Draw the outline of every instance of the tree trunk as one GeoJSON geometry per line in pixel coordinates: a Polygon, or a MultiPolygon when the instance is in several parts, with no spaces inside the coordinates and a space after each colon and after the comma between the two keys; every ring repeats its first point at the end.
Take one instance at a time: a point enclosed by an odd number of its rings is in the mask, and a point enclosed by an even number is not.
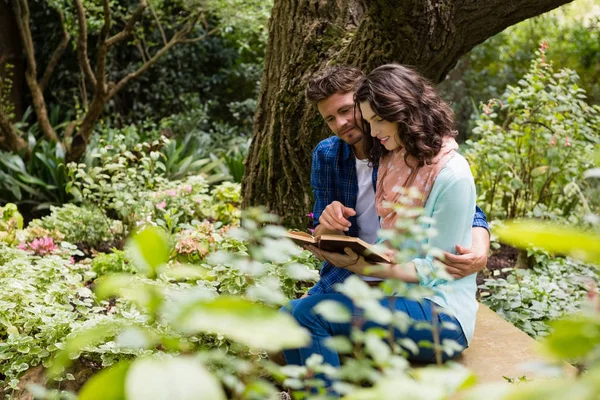
{"type": "Polygon", "coordinates": [[[0,80],[9,77],[6,65],[8,64],[12,65],[11,76],[12,85],[9,100],[14,108],[15,120],[20,120],[23,114],[23,99],[24,71],[22,53],[22,47],[17,26],[15,22],[13,13],[8,3],[4,1],[0,1],[0,80]]]}
{"type": "Polygon", "coordinates": [[[476,0],[351,0],[275,0],[269,27],[269,36],[262,82],[254,124],[253,141],[247,160],[243,186],[244,206],[263,205],[283,218],[284,225],[291,227],[303,227],[311,201],[310,172],[312,151],[318,141],[330,135],[315,108],[306,103],[303,95],[307,77],[327,64],[349,63],[368,71],[384,63],[396,62],[411,65],[434,82],[440,82],[462,56],[478,44],[513,24],[556,8],[570,0],[490,0],[483,2],[476,0]]]}

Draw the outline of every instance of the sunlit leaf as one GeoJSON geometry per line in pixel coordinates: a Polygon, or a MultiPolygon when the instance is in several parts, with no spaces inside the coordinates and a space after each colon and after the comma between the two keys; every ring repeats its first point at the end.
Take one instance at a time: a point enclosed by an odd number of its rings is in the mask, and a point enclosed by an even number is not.
{"type": "Polygon", "coordinates": [[[169,357],[164,359],[152,358],[138,359],[132,364],[125,381],[125,389],[127,400],[169,400],[173,399],[182,400],[222,400],[227,399],[218,380],[196,359],[182,356],[173,358],[169,357]]]}
{"type": "Polygon", "coordinates": [[[309,336],[306,330],[300,327],[290,315],[238,297],[222,296],[213,300],[196,302],[182,311],[179,319],[182,329],[191,332],[208,332],[217,333],[255,349],[263,349],[269,351],[276,351],[286,348],[297,348],[305,346],[309,341],[309,336]]]}
{"type": "Polygon", "coordinates": [[[82,351],[89,346],[92,346],[102,342],[108,337],[112,336],[123,327],[121,323],[113,320],[109,323],[104,323],[96,325],[92,327],[75,333],[67,339],[62,350],[56,354],[51,366],[48,371],[49,376],[55,376],[62,372],[62,370],[70,365],[73,359],[77,358],[82,351]]]}
{"type": "Polygon", "coordinates": [[[494,232],[499,238],[503,242],[522,248],[533,246],[541,248],[551,252],[568,255],[574,258],[589,262],[600,264],[600,235],[592,232],[585,232],[572,228],[555,224],[535,222],[536,221],[521,221],[519,222],[510,222],[494,230],[494,232]]]}
{"type": "Polygon", "coordinates": [[[547,166],[542,166],[535,168],[531,171],[531,176],[533,177],[537,177],[542,175],[546,173],[547,172],[549,167],[546,165],[547,166]]]}
{"type": "Polygon", "coordinates": [[[583,176],[585,179],[590,178],[600,178],[600,168],[594,168],[584,172],[583,176]]]}
{"type": "Polygon", "coordinates": [[[162,230],[156,227],[150,226],[138,232],[131,237],[127,243],[127,251],[133,262],[136,267],[145,274],[150,277],[156,277],[156,271],[161,265],[166,264],[169,258],[170,251],[168,238],[162,230]]]}
{"type": "Polygon", "coordinates": [[[79,400],[118,400],[125,399],[125,378],[130,367],[130,361],[122,361],[115,365],[106,369],[102,370],[90,378],[84,385],[79,394],[79,400]]]}
{"type": "Polygon", "coordinates": [[[577,315],[575,316],[567,317],[560,320],[551,322],[552,330],[551,334],[543,340],[544,349],[549,353],[555,357],[568,360],[583,357],[588,354],[596,348],[600,346],[600,318],[596,315],[577,315]]]}
{"type": "Polygon", "coordinates": [[[350,310],[340,302],[332,300],[323,300],[318,303],[313,309],[313,313],[314,312],[323,316],[327,321],[335,323],[347,323],[351,322],[352,316],[350,310]]]}

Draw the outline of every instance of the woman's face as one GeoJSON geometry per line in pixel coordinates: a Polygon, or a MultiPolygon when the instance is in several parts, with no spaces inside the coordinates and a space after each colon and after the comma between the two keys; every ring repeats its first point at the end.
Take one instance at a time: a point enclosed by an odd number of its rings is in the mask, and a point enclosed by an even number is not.
{"type": "Polygon", "coordinates": [[[399,137],[399,126],[398,122],[391,122],[383,119],[373,111],[369,103],[367,102],[361,102],[360,107],[363,118],[370,124],[371,130],[371,136],[380,142],[383,147],[389,151],[393,151],[402,147],[402,143],[399,137]]]}

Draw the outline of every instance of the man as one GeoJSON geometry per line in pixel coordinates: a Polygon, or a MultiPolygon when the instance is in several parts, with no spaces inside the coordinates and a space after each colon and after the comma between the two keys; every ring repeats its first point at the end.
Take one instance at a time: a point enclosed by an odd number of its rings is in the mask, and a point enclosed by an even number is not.
{"type": "MultiPolygon", "coordinates": [[[[375,193],[377,178],[377,170],[368,165],[361,143],[360,116],[354,106],[354,91],[363,74],[359,69],[345,65],[334,65],[319,72],[309,79],[306,91],[307,99],[315,105],[328,126],[335,135],[320,142],[314,150],[311,177],[315,201],[314,212],[315,235],[327,233],[345,234],[360,238],[370,243],[376,242],[379,228],[379,220],[375,208],[375,193]]],[[[456,245],[457,254],[445,253],[444,261],[450,274],[457,279],[482,270],[486,266],[489,249],[489,230],[484,213],[477,206],[473,224],[473,237],[471,249],[456,245]]],[[[308,295],[331,292],[334,285],[346,279],[352,272],[342,268],[338,268],[324,261],[319,282],[309,291],[308,295]]]]}

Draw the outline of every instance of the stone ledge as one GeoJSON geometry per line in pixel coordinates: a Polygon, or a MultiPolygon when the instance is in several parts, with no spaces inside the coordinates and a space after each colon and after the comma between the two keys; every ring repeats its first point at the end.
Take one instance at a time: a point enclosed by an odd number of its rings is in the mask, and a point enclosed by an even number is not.
{"type": "MultiPolygon", "coordinates": [[[[469,348],[464,351],[456,360],[471,370],[477,377],[479,383],[486,383],[506,381],[503,377],[516,378],[524,375],[530,379],[536,379],[535,375],[529,372],[523,372],[522,365],[527,362],[544,360],[535,349],[537,342],[529,336],[505,320],[499,315],[483,304],[479,304],[475,332],[469,348]]],[[[577,373],[575,367],[565,363],[564,369],[567,374],[573,376],[577,373]]]]}

